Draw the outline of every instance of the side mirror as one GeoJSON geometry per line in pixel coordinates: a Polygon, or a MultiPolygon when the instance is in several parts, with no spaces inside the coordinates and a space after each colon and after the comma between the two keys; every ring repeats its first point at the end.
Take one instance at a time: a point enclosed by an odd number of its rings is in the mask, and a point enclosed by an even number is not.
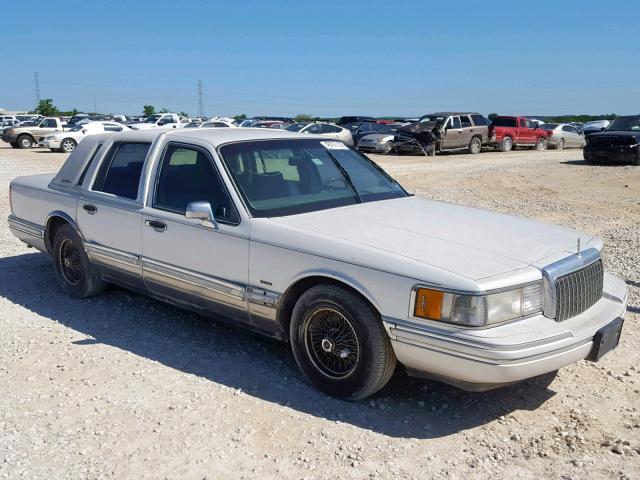
{"type": "Polygon", "coordinates": [[[188,203],[185,214],[186,218],[191,219],[198,219],[202,221],[202,225],[210,227],[214,229],[219,229],[219,224],[215,219],[210,202],[200,201],[188,203]]]}
{"type": "Polygon", "coordinates": [[[603,127],[599,130],[601,131],[605,131],[606,129],[606,127],[603,127]]]}

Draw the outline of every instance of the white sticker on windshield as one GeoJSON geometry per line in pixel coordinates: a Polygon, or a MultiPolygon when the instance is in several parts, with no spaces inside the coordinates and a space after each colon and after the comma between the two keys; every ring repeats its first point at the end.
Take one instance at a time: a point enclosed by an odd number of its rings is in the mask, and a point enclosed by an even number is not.
{"type": "Polygon", "coordinates": [[[348,150],[347,146],[341,142],[335,141],[321,141],[320,143],[326,148],[330,150],[348,150]]]}

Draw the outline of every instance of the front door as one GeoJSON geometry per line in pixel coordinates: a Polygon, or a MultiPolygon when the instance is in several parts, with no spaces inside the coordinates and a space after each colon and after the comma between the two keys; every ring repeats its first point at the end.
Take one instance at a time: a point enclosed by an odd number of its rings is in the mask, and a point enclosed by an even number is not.
{"type": "Polygon", "coordinates": [[[249,226],[247,221],[241,222],[239,215],[221,179],[210,152],[204,147],[188,144],[168,143],[158,166],[157,182],[143,211],[142,241],[143,247],[142,265],[144,281],[148,289],[154,294],[180,304],[216,314],[242,322],[249,322],[246,300],[246,287],[248,279],[249,226]],[[208,202],[216,219],[215,224],[185,217],[187,205],[192,202],[208,202]]]}
{"type": "Polygon", "coordinates": [[[463,140],[463,131],[461,127],[460,116],[452,116],[447,120],[443,134],[441,144],[441,149],[452,149],[464,147],[463,140]]]}

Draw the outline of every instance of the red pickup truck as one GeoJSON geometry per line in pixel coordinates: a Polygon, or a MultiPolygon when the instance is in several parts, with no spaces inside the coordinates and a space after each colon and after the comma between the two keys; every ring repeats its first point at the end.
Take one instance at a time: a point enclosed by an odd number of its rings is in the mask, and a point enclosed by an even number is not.
{"type": "Polygon", "coordinates": [[[533,147],[537,150],[544,150],[547,148],[548,138],[551,135],[549,131],[539,128],[532,122],[525,117],[507,116],[497,116],[493,120],[489,127],[489,145],[499,148],[502,151],[509,151],[518,146],[533,147]]]}

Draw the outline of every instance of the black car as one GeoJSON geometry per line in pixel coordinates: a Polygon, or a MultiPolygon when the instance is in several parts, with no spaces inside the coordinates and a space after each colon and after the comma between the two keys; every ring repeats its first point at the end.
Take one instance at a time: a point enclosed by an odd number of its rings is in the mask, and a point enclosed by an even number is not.
{"type": "Polygon", "coordinates": [[[585,137],[586,144],[583,150],[583,155],[586,162],[592,164],[610,161],[615,162],[629,162],[635,165],[640,165],[640,115],[626,116],[616,118],[604,131],[591,134],[585,137]]]}
{"type": "Polygon", "coordinates": [[[370,134],[375,133],[386,125],[373,122],[362,122],[358,127],[355,132],[352,130],[352,135],[355,145],[357,145],[357,142],[363,137],[370,134]]]}

